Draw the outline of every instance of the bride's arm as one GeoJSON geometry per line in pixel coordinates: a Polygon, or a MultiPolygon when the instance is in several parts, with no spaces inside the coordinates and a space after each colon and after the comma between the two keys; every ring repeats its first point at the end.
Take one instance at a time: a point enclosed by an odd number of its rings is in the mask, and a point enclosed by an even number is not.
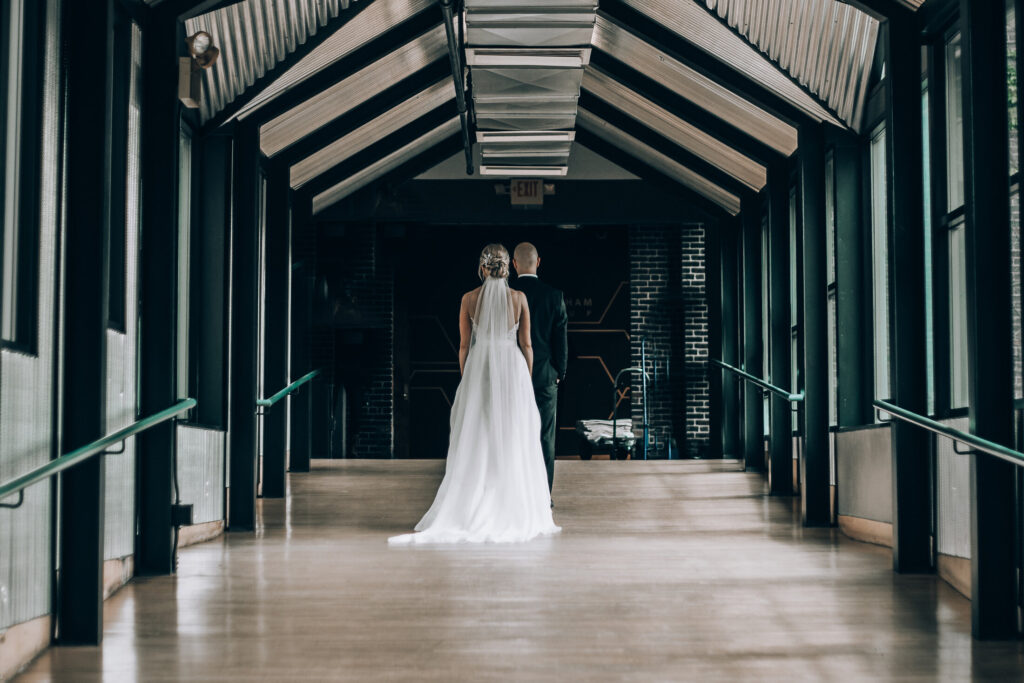
{"type": "Polygon", "coordinates": [[[520,323],[518,334],[518,340],[519,346],[526,360],[529,372],[532,378],[533,364],[533,352],[531,338],[531,328],[529,307],[525,295],[520,293],[521,308],[520,323]]]}
{"type": "Polygon", "coordinates": [[[460,344],[458,353],[460,372],[460,376],[464,371],[465,365],[469,350],[472,332],[469,308],[466,301],[470,298],[470,292],[462,297],[459,316],[460,344]]]}

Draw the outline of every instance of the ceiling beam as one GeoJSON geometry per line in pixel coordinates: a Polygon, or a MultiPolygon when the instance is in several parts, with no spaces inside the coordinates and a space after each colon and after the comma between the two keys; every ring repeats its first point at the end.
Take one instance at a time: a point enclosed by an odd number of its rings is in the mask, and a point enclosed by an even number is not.
{"type": "Polygon", "coordinates": [[[165,0],[154,6],[155,10],[165,16],[172,16],[181,22],[194,17],[242,2],[244,0],[165,0]]]}
{"type": "MultiPolygon", "coordinates": [[[[339,209],[350,214],[360,213],[360,209],[371,216],[362,215],[362,218],[373,217],[386,201],[380,201],[379,190],[414,178],[446,160],[463,149],[461,132],[456,132],[406,161],[393,170],[370,182],[365,186],[338,201],[324,207],[315,215],[320,219],[327,210],[337,213],[339,209]],[[343,203],[344,208],[336,206],[343,203]]],[[[315,195],[300,189],[297,194],[303,198],[308,197],[311,205],[315,195]]]]}
{"type": "Polygon", "coordinates": [[[375,63],[390,53],[440,26],[440,21],[435,12],[425,11],[417,14],[318,71],[245,114],[245,118],[259,126],[272,120],[375,63]]]}
{"type": "Polygon", "coordinates": [[[697,127],[763,166],[768,166],[787,157],[783,153],[769,146],[743,129],[738,128],[718,117],[715,113],[678,94],[611,55],[600,50],[593,50],[591,64],[600,68],[639,95],[697,127]]]}
{"type": "Polygon", "coordinates": [[[894,17],[904,17],[916,12],[923,2],[914,2],[910,0],[838,0],[843,3],[854,7],[880,21],[884,21],[894,17]]]}
{"type": "Polygon", "coordinates": [[[709,162],[701,158],[621,111],[615,104],[599,98],[589,91],[583,91],[580,98],[580,107],[591,112],[628,135],[659,151],[678,163],[738,197],[753,193],[748,187],[709,162]]]}
{"type": "Polygon", "coordinates": [[[625,151],[584,128],[577,128],[576,140],[587,148],[642,179],[683,197],[687,201],[707,219],[727,218],[731,216],[719,205],[649,165],[644,160],[625,151]]]}
{"type": "MultiPolygon", "coordinates": [[[[430,132],[452,119],[458,117],[454,97],[443,105],[423,114],[414,121],[393,133],[345,158],[339,160],[331,167],[305,183],[298,190],[312,197],[334,186],[377,161],[430,132]]],[[[343,136],[339,135],[329,141],[325,139],[321,148],[343,136]]]]}
{"type": "Polygon", "coordinates": [[[450,78],[450,70],[447,54],[427,67],[411,74],[372,97],[368,100],[330,121],[326,121],[318,128],[273,156],[289,166],[296,163],[365,124],[377,118],[433,84],[450,78]]]}
{"type": "Polygon", "coordinates": [[[723,61],[715,58],[687,41],[672,31],[617,0],[604,0],[601,5],[601,12],[647,42],[687,66],[794,127],[807,123],[818,123],[815,119],[762,84],[737,71],[723,61]]]}
{"type": "Polygon", "coordinates": [[[219,127],[253,99],[256,95],[336,33],[341,30],[351,21],[372,4],[372,0],[352,5],[322,27],[284,58],[278,62],[247,88],[222,110],[203,125],[202,132],[208,133],[219,127]]]}

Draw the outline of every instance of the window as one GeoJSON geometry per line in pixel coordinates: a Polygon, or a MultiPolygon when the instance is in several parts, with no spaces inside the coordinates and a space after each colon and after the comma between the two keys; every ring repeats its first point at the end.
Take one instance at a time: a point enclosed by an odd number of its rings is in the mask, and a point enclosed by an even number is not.
{"type": "Polygon", "coordinates": [[[0,195],[3,223],[2,299],[0,303],[2,314],[2,324],[0,331],[3,341],[12,342],[17,340],[18,308],[18,240],[20,232],[17,228],[19,208],[19,156],[16,142],[20,139],[21,77],[21,38],[23,27],[23,16],[20,2],[3,2],[0,7],[4,14],[5,34],[2,38],[3,53],[0,64],[3,80],[2,100],[0,107],[2,111],[3,135],[1,139],[3,155],[2,191],[0,195]]]}
{"type": "Polygon", "coordinates": [[[188,398],[190,389],[189,381],[190,345],[189,305],[191,288],[190,276],[191,232],[192,140],[191,132],[183,124],[179,134],[178,233],[177,339],[177,385],[179,398],[188,398]]]}
{"type": "MultiPolygon", "coordinates": [[[[774,380],[771,373],[770,333],[770,288],[769,232],[768,214],[766,209],[762,211],[760,246],[761,250],[761,331],[762,341],[762,376],[774,380]]],[[[762,399],[763,409],[762,425],[764,436],[770,436],[770,414],[771,396],[770,392],[764,392],[762,399]]]]}
{"type": "Polygon", "coordinates": [[[888,334],[889,322],[888,290],[889,286],[888,263],[888,233],[887,162],[886,132],[884,124],[875,129],[871,137],[870,151],[871,205],[872,301],[874,356],[874,398],[879,399],[888,399],[890,395],[889,344],[888,334]]]}
{"type": "Polygon", "coordinates": [[[1018,87],[1015,0],[1006,0],[1007,18],[1007,96],[1009,139],[1009,169],[1011,188],[1010,219],[1011,235],[1010,264],[1011,268],[1014,399],[1024,398],[1024,350],[1022,348],[1022,328],[1024,324],[1022,316],[1020,240],[1019,152],[1018,139],[1019,133],[1018,104],[1018,87]]]}
{"type": "Polygon", "coordinates": [[[827,287],[827,341],[829,361],[828,376],[829,423],[833,426],[838,425],[838,411],[837,392],[838,388],[837,367],[838,358],[837,351],[837,294],[835,245],[836,241],[835,165],[834,154],[831,150],[826,153],[825,168],[825,196],[827,287]]]}
{"type": "Polygon", "coordinates": [[[42,104],[41,79],[43,41],[35,38],[44,16],[44,3],[0,1],[0,222],[0,339],[4,344],[28,352],[34,352],[36,330],[38,259],[38,201],[40,136],[38,131],[42,104]]]}
{"type": "Polygon", "coordinates": [[[947,197],[947,213],[963,206],[965,200],[964,189],[963,126],[962,115],[962,77],[961,73],[962,51],[960,32],[956,32],[947,40],[945,48],[946,101],[947,197]]]}
{"type": "Polygon", "coordinates": [[[965,221],[961,218],[955,222],[949,231],[949,315],[951,332],[950,339],[950,408],[955,409],[967,407],[969,399],[968,392],[967,318],[966,295],[966,264],[965,221]]]}
{"type": "Polygon", "coordinates": [[[125,332],[126,286],[126,245],[129,220],[128,198],[131,184],[137,181],[129,176],[128,168],[132,158],[130,148],[132,91],[135,86],[135,58],[133,51],[135,44],[135,30],[134,25],[119,6],[115,12],[114,27],[114,64],[112,126],[110,206],[110,235],[108,265],[109,271],[108,310],[108,327],[125,332]]]}
{"type": "MultiPolygon", "coordinates": [[[[790,391],[797,394],[800,390],[801,364],[799,342],[799,278],[800,272],[799,251],[798,196],[796,185],[790,187],[789,202],[789,217],[790,271],[790,326],[791,330],[790,351],[791,368],[790,391]]],[[[793,432],[799,432],[799,411],[792,411],[791,423],[793,432]]]]}
{"type": "Polygon", "coordinates": [[[1019,172],[1018,127],[1018,91],[1016,57],[1017,59],[1015,5],[1015,0],[1007,0],[1006,4],[1007,22],[1007,98],[1009,133],[1009,150],[1010,162],[1009,172],[1012,177],[1019,172]]]}
{"type": "Polygon", "coordinates": [[[931,180],[931,157],[929,143],[930,139],[928,82],[926,77],[922,82],[922,105],[923,163],[923,205],[924,244],[925,308],[926,357],[926,385],[927,409],[929,416],[936,413],[935,384],[935,353],[933,296],[932,251],[931,180]]]}

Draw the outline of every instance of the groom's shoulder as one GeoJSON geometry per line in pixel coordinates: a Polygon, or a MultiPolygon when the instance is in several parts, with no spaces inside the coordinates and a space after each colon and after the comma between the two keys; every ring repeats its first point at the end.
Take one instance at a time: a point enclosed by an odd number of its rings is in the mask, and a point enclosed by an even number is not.
{"type": "Polygon", "coordinates": [[[561,299],[564,295],[562,291],[556,287],[545,282],[541,281],[543,287],[545,292],[553,299],[561,299]]]}

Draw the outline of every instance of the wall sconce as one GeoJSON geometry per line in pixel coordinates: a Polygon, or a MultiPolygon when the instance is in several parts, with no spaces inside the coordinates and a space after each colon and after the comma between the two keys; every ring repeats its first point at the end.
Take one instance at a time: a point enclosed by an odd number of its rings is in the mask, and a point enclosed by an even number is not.
{"type": "Polygon", "coordinates": [[[190,57],[179,57],[179,98],[186,107],[193,108],[199,108],[201,101],[201,81],[200,72],[213,66],[219,56],[220,52],[218,48],[212,44],[212,38],[206,31],[200,31],[185,39],[187,44],[190,57]]]}

